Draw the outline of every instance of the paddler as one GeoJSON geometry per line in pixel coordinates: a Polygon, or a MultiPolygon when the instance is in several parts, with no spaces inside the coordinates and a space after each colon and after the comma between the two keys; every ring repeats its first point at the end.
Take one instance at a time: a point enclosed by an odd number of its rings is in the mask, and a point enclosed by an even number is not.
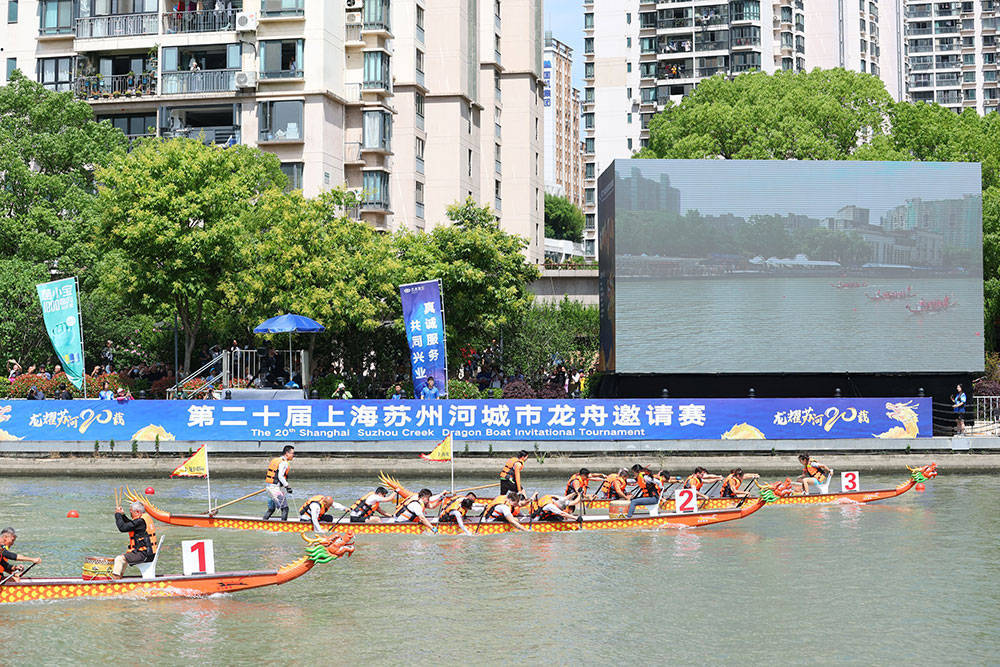
{"type": "Polygon", "coordinates": [[[318,533],[324,531],[320,525],[321,521],[329,523],[333,522],[333,517],[327,513],[334,503],[332,496],[318,495],[314,495],[307,500],[299,509],[299,515],[300,521],[311,521],[314,529],[318,533]]]}
{"type": "Polygon", "coordinates": [[[708,473],[706,469],[698,466],[692,474],[687,477],[684,482],[684,488],[691,488],[695,490],[699,500],[707,500],[707,496],[701,492],[704,482],[717,482],[723,479],[721,476],[708,473]]]}
{"type": "Polygon", "coordinates": [[[760,478],[759,474],[750,473],[746,475],[741,468],[735,468],[723,479],[719,497],[726,498],[733,498],[742,499],[750,496],[749,491],[741,491],[742,485],[745,479],[751,479],[760,478]]]}
{"type": "Polygon", "coordinates": [[[420,491],[403,502],[395,513],[394,518],[396,522],[416,522],[421,523],[432,531],[436,533],[437,529],[428,519],[424,513],[426,509],[435,507],[441,503],[441,497],[432,495],[431,490],[425,488],[420,491]]]}
{"type": "Polygon", "coordinates": [[[638,466],[633,468],[633,474],[635,475],[636,485],[626,518],[631,518],[639,505],[649,505],[658,506],[660,498],[661,489],[658,485],[650,470],[643,466],[638,466]]]}
{"type": "Polygon", "coordinates": [[[4,579],[8,575],[14,574],[10,579],[15,582],[20,581],[20,573],[24,570],[24,566],[16,566],[11,563],[16,561],[31,562],[35,564],[40,564],[42,559],[19,555],[9,550],[13,545],[17,536],[14,527],[6,527],[0,533],[0,579],[4,579]]]}
{"type": "Polygon", "coordinates": [[[265,488],[269,496],[268,507],[263,519],[268,521],[277,508],[281,510],[281,521],[287,520],[289,509],[287,496],[293,492],[288,483],[287,478],[290,468],[290,464],[294,456],[294,447],[290,445],[283,446],[282,455],[271,459],[265,475],[265,488]]]}
{"type": "Polygon", "coordinates": [[[588,468],[581,468],[579,472],[571,476],[566,486],[564,495],[568,496],[574,493],[580,494],[585,499],[589,484],[592,479],[601,480],[604,476],[596,475],[592,475],[588,468]]]}
{"type": "Polygon", "coordinates": [[[364,523],[372,520],[377,523],[379,519],[373,515],[377,513],[384,517],[393,516],[380,509],[380,503],[387,502],[391,502],[393,495],[384,486],[379,486],[373,491],[366,494],[352,504],[349,510],[351,523],[364,523]]]}
{"type": "Polygon", "coordinates": [[[511,491],[505,494],[501,494],[488,502],[480,518],[480,522],[499,522],[504,521],[518,529],[527,532],[529,531],[515,518],[514,513],[521,505],[526,500],[522,494],[511,491]]]}
{"type": "Polygon", "coordinates": [[[529,521],[583,521],[583,516],[577,517],[569,511],[582,501],[582,497],[580,493],[575,492],[560,498],[550,495],[545,495],[539,498],[535,498],[532,503],[533,509],[529,517],[529,521]]]}
{"type": "Polygon", "coordinates": [[[466,518],[467,514],[473,507],[476,501],[476,495],[472,492],[468,492],[465,497],[459,497],[443,503],[439,515],[436,520],[438,524],[443,523],[456,523],[463,532],[467,535],[474,535],[465,525],[464,519],[466,518]]]}
{"type": "Polygon", "coordinates": [[[606,476],[604,482],[598,492],[603,492],[609,500],[625,500],[629,499],[629,495],[627,491],[627,485],[628,471],[623,468],[617,472],[606,476]]]}
{"type": "Polygon", "coordinates": [[[826,481],[828,475],[832,474],[832,470],[828,467],[814,460],[806,453],[801,453],[798,457],[799,462],[803,465],[803,473],[797,479],[798,486],[802,494],[809,495],[809,485],[814,484],[818,487],[826,481]]]}
{"type": "Polygon", "coordinates": [[[511,492],[515,492],[519,493],[523,492],[523,486],[521,480],[521,472],[528,458],[528,453],[522,449],[517,455],[509,458],[505,463],[499,475],[500,481],[500,493],[501,495],[511,492]]]}
{"type": "Polygon", "coordinates": [[[143,503],[136,501],[130,507],[130,518],[127,519],[121,506],[115,507],[115,518],[117,527],[120,532],[129,533],[129,544],[126,552],[115,557],[112,573],[113,578],[118,579],[122,578],[126,564],[132,566],[154,560],[157,549],[157,541],[154,522],[146,512],[143,503]]]}

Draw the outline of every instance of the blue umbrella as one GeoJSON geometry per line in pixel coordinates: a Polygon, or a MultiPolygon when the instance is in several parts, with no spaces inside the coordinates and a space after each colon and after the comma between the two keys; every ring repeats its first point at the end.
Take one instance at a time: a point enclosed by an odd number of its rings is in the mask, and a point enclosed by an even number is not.
{"type": "MultiPolygon", "coordinates": [[[[324,331],[325,327],[310,318],[295,314],[286,314],[271,318],[254,328],[254,332],[259,334],[280,333],[289,333],[289,372],[291,375],[292,351],[291,333],[295,332],[314,333],[324,331]]],[[[302,377],[305,385],[306,378],[302,377]]]]}

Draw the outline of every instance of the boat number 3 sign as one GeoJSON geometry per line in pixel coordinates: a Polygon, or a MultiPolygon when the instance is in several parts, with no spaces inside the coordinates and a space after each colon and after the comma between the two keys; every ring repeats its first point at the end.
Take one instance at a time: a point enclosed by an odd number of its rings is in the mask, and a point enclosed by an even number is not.
{"type": "Polygon", "coordinates": [[[859,477],[859,472],[855,471],[841,472],[841,492],[856,492],[860,490],[859,477]]]}
{"type": "Polygon", "coordinates": [[[675,511],[678,513],[693,512],[697,511],[697,493],[694,489],[688,488],[685,488],[675,491],[675,511]]]}
{"type": "Polygon", "coordinates": [[[196,574],[215,574],[214,553],[212,540],[190,540],[182,542],[182,556],[183,572],[185,576],[196,574]]]}

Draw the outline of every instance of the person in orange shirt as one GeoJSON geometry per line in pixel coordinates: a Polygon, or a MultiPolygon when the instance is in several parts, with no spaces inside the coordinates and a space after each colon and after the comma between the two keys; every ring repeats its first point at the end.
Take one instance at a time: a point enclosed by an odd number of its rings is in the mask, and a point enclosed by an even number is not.
{"type": "Polygon", "coordinates": [[[629,500],[630,496],[626,489],[627,481],[628,471],[620,468],[618,472],[607,476],[599,491],[605,492],[607,498],[611,500],[629,500]]]}
{"type": "Polygon", "coordinates": [[[759,478],[759,474],[745,474],[741,468],[737,468],[732,470],[723,480],[720,492],[720,497],[725,498],[737,498],[742,499],[750,496],[749,491],[742,491],[741,488],[744,479],[750,479],[759,478]]]}
{"type": "Polygon", "coordinates": [[[694,472],[685,479],[684,488],[693,488],[696,492],[699,500],[707,500],[707,497],[701,490],[705,482],[717,482],[723,479],[721,476],[708,473],[706,469],[698,466],[694,472]]]}
{"type": "Polygon", "coordinates": [[[528,458],[528,453],[522,449],[517,455],[509,458],[505,463],[499,475],[500,481],[500,495],[505,495],[506,493],[513,492],[519,493],[523,492],[523,486],[521,480],[521,472],[528,458]]]}
{"type": "Polygon", "coordinates": [[[798,456],[799,461],[803,466],[803,473],[797,479],[797,486],[801,488],[801,492],[805,495],[810,494],[809,485],[814,484],[818,487],[823,484],[832,472],[830,468],[814,460],[807,453],[803,453],[798,456]]]}

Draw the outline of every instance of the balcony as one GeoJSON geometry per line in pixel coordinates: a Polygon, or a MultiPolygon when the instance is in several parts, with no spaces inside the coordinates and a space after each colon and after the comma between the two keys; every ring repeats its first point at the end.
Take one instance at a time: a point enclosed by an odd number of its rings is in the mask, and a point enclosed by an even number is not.
{"type": "Polygon", "coordinates": [[[391,84],[389,79],[373,79],[369,80],[367,79],[361,84],[365,92],[375,92],[382,91],[391,92],[391,84]]]}
{"type": "Polygon", "coordinates": [[[713,14],[705,16],[697,15],[694,18],[695,26],[700,28],[717,25],[726,24],[729,22],[729,18],[727,14],[713,14]]]}
{"type": "Polygon", "coordinates": [[[234,69],[172,72],[163,72],[162,77],[162,95],[168,95],[229,92],[235,91],[235,75],[240,70],[234,69]]]}
{"type": "Polygon", "coordinates": [[[425,128],[425,117],[421,114],[417,114],[415,118],[416,118],[415,124],[416,128],[423,131],[425,128]]]}
{"type": "Polygon", "coordinates": [[[304,0],[264,0],[261,4],[261,16],[264,18],[278,18],[304,16],[304,0]]]}
{"type": "Polygon", "coordinates": [[[425,84],[425,73],[421,70],[417,69],[416,72],[416,84],[422,87],[426,87],[425,84]]]}
{"type": "Polygon", "coordinates": [[[183,127],[162,131],[163,138],[184,138],[199,139],[206,145],[233,145],[241,143],[240,128],[236,126],[227,126],[191,127],[183,127]]]}
{"type": "Polygon", "coordinates": [[[923,28],[919,28],[911,26],[905,30],[905,35],[910,36],[921,36],[928,35],[932,34],[933,30],[929,27],[923,28]]]}
{"type": "Polygon", "coordinates": [[[692,51],[692,43],[688,40],[681,41],[671,41],[660,45],[657,52],[661,54],[684,53],[688,53],[692,51]]]}
{"type": "Polygon", "coordinates": [[[417,155],[415,165],[416,173],[421,174],[425,174],[425,161],[423,157],[417,155]]]}
{"type": "Polygon", "coordinates": [[[345,27],[345,41],[348,43],[364,43],[361,35],[362,29],[361,24],[356,23],[354,24],[347,24],[345,27]]]}
{"type": "Polygon", "coordinates": [[[388,199],[388,195],[382,196],[375,193],[364,192],[363,199],[360,205],[362,211],[377,212],[388,212],[390,209],[390,204],[388,199]]]}
{"type": "Polygon", "coordinates": [[[76,26],[76,38],[83,39],[153,35],[158,34],[158,13],[141,13],[82,18],[77,19],[76,26]]]}
{"type": "Polygon", "coordinates": [[[728,67],[706,67],[704,68],[698,68],[697,72],[699,78],[705,78],[713,76],[720,73],[724,74],[728,72],[728,67]]]}
{"type": "Polygon", "coordinates": [[[931,12],[929,8],[925,9],[911,8],[907,9],[905,14],[906,18],[928,18],[931,16],[931,12]]]}
{"type": "Polygon", "coordinates": [[[716,41],[695,42],[695,50],[699,52],[718,50],[729,50],[729,40],[718,40],[716,41]]]}
{"type": "Polygon", "coordinates": [[[688,17],[680,17],[682,18],[667,19],[658,21],[658,28],[662,30],[684,28],[689,28],[693,26],[692,18],[688,17]]]}
{"type": "Polygon", "coordinates": [[[235,30],[235,24],[236,10],[222,10],[187,11],[167,13],[163,15],[163,34],[195,33],[229,31],[235,30]]]}
{"type": "Polygon", "coordinates": [[[366,164],[362,155],[362,142],[345,142],[344,147],[344,161],[345,165],[361,165],[366,164]]]}
{"type": "MultiPolygon", "coordinates": [[[[759,47],[760,43],[760,37],[738,37],[731,40],[732,48],[744,48],[759,47]]],[[[759,66],[754,66],[755,70],[759,66]]],[[[747,69],[742,71],[748,71],[747,69]]]]}
{"type": "Polygon", "coordinates": [[[929,53],[934,51],[933,45],[910,45],[907,49],[907,53],[929,53]]]}
{"type": "Polygon", "coordinates": [[[303,69],[298,68],[293,69],[269,71],[261,71],[259,75],[261,80],[299,79],[302,79],[304,75],[303,69]]]}
{"type": "Polygon", "coordinates": [[[77,98],[90,100],[117,100],[156,95],[157,83],[155,74],[151,73],[117,75],[104,77],[99,75],[80,77],[74,82],[74,93],[77,98]]]}

